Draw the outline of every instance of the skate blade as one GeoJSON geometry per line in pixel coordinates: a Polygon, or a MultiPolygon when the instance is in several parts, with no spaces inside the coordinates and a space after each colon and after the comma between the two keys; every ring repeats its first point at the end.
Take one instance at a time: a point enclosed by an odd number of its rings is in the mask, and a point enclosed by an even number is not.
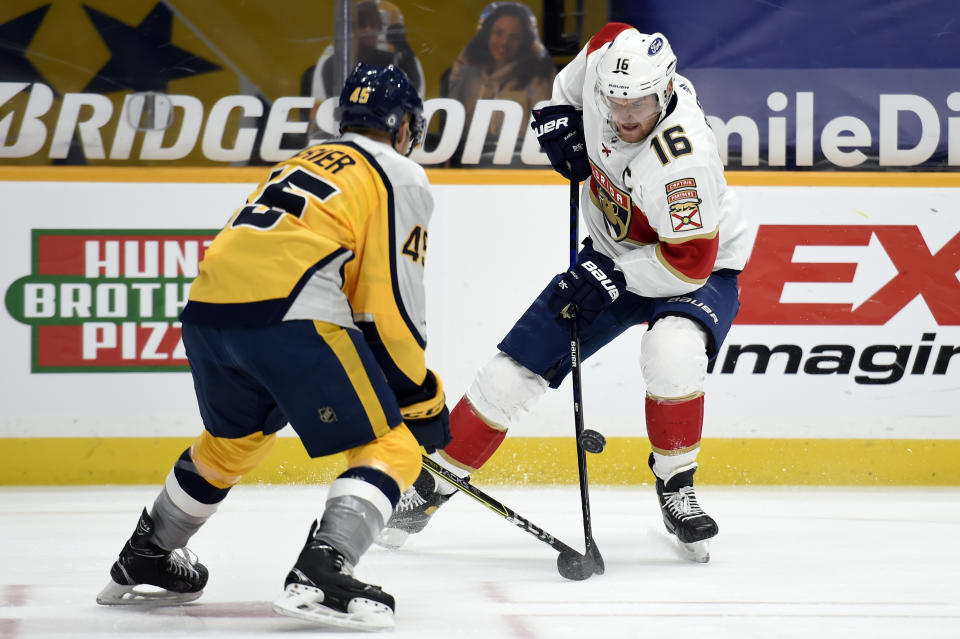
{"type": "Polygon", "coordinates": [[[203,594],[203,590],[189,593],[179,593],[148,585],[125,585],[116,583],[112,580],[101,590],[96,599],[97,603],[103,605],[171,606],[179,605],[196,600],[203,594]]]}
{"type": "Polygon", "coordinates": [[[409,537],[409,533],[403,530],[395,528],[384,528],[374,541],[378,545],[393,550],[401,548],[409,537]]]}
{"type": "Polygon", "coordinates": [[[272,608],[275,613],[309,622],[317,625],[368,631],[379,631],[392,630],[395,624],[394,611],[384,604],[363,598],[354,598],[348,605],[346,614],[323,605],[324,593],[319,589],[299,584],[290,584],[285,590],[284,596],[274,602],[272,608]]]}
{"type": "Polygon", "coordinates": [[[685,559],[698,563],[708,563],[710,559],[709,546],[707,540],[690,543],[686,543],[678,541],[678,545],[681,556],[685,559]]]}

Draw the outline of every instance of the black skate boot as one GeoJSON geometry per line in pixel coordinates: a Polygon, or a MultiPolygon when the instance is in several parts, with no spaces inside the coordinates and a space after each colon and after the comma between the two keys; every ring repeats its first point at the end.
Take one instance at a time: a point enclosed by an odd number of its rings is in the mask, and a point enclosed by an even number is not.
{"type": "Polygon", "coordinates": [[[415,482],[402,496],[393,514],[375,541],[379,545],[392,549],[401,548],[409,535],[422,531],[438,508],[448,501],[454,493],[444,495],[437,490],[437,481],[429,471],[423,469],[415,482]]]}
{"type": "Polygon", "coordinates": [[[273,603],[273,611],[279,614],[293,617],[318,624],[362,630],[388,630],[394,627],[395,599],[379,587],[361,582],[352,576],[353,568],[339,551],[323,541],[313,538],[319,524],[314,522],[306,543],[293,568],[286,577],[284,595],[273,603]]]}
{"type": "Polygon", "coordinates": [[[208,578],[208,569],[197,561],[197,557],[186,548],[167,551],[154,544],[150,539],[154,529],[154,522],[144,508],[134,533],[121,550],[119,557],[110,570],[111,582],[97,595],[97,603],[104,605],[175,605],[192,601],[200,597],[208,578]],[[156,588],[141,588],[149,585],[156,588]]]}
{"type": "MultiPolygon", "coordinates": [[[[705,513],[699,505],[694,491],[693,476],[696,470],[696,464],[692,465],[677,472],[665,482],[656,476],[656,489],[665,526],[670,533],[676,536],[680,549],[688,559],[701,563],[709,562],[709,551],[707,540],[717,535],[718,527],[714,519],[705,513]]],[[[648,462],[652,471],[654,464],[654,457],[651,452],[648,462]]]]}

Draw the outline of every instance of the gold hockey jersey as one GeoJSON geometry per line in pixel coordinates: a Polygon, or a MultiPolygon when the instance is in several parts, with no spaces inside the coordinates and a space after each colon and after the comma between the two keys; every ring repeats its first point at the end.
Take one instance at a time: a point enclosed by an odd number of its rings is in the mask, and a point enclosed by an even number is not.
{"type": "Polygon", "coordinates": [[[348,328],[361,328],[391,382],[422,383],[425,377],[425,301],[423,281],[428,226],[434,206],[424,169],[387,145],[353,133],[311,147],[275,167],[218,234],[205,253],[181,318],[184,322],[253,327],[297,319],[320,320],[348,328]]]}

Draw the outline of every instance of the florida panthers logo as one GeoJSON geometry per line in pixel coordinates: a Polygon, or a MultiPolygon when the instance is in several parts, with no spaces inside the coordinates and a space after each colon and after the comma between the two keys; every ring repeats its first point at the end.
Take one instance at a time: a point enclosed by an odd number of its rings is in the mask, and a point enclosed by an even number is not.
{"type": "Polygon", "coordinates": [[[591,198],[593,202],[603,213],[609,235],[616,241],[620,241],[626,238],[630,227],[632,207],[630,195],[613,184],[604,172],[591,162],[592,179],[590,182],[591,198]]]}
{"type": "Polygon", "coordinates": [[[624,238],[628,229],[629,213],[624,209],[611,200],[609,194],[598,188],[597,193],[597,198],[599,202],[599,208],[603,212],[611,237],[618,241],[624,238]]]}

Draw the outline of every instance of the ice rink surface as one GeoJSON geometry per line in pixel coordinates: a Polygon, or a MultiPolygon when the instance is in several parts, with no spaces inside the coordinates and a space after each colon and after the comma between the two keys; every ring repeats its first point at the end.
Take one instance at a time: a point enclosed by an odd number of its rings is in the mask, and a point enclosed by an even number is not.
{"type": "MultiPolygon", "coordinates": [[[[662,526],[652,486],[591,489],[594,534],[607,566],[606,574],[580,582],[565,581],[556,571],[556,552],[464,495],[457,495],[420,535],[412,536],[400,552],[373,547],[357,567],[356,576],[381,586],[397,598],[396,639],[555,639],[704,637],[709,639],[792,638],[960,638],[960,488],[842,488],[700,487],[700,504],[719,521],[710,564],[700,565],[681,560],[662,526]]],[[[140,509],[151,502],[159,487],[0,488],[0,639],[193,637],[270,638],[363,636],[355,632],[328,630],[271,614],[270,602],[280,594],[283,578],[301,548],[310,520],[322,507],[326,487],[256,486],[239,485],[189,545],[212,572],[204,597],[186,606],[152,609],[98,606],[93,599],[108,578],[110,564],[135,525],[140,509]]],[[[584,547],[577,487],[551,488],[481,487],[506,505],[576,548],[584,547]]]]}

